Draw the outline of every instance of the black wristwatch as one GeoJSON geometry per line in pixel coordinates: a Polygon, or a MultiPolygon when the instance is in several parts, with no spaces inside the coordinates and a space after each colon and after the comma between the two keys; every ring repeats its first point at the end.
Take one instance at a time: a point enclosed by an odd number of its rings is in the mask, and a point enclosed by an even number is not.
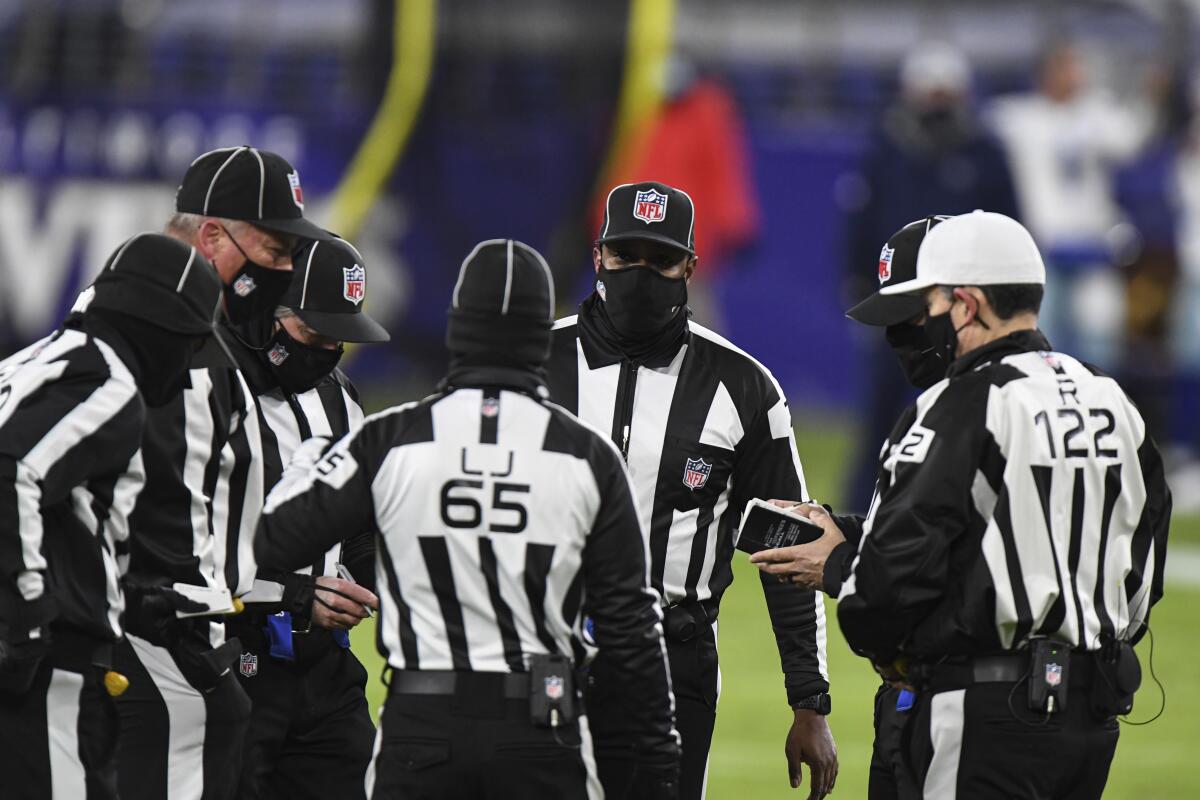
{"type": "Polygon", "coordinates": [[[830,714],[831,710],[831,699],[829,693],[817,693],[804,698],[792,704],[792,708],[798,710],[811,710],[822,716],[830,714]]]}

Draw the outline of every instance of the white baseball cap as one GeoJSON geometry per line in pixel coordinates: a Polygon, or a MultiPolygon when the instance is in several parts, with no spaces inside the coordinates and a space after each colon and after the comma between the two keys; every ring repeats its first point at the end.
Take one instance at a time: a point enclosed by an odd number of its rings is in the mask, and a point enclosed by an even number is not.
{"type": "Polygon", "coordinates": [[[1045,283],[1045,269],[1043,261],[1031,234],[1017,221],[1002,214],[977,210],[972,213],[951,217],[930,230],[921,245],[917,258],[916,277],[911,280],[880,288],[879,293],[885,295],[910,293],[938,285],[953,286],[974,286],[1045,283]]]}

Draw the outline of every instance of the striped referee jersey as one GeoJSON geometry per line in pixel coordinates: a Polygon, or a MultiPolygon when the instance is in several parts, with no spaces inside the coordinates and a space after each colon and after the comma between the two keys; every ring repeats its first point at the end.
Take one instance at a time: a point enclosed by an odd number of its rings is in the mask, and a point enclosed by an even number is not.
{"type": "MultiPolygon", "coordinates": [[[[270,388],[272,381],[261,363],[247,363],[248,359],[242,359],[244,371],[257,400],[258,429],[261,436],[263,483],[270,488],[279,482],[289,461],[304,441],[317,437],[327,440],[340,439],[361,423],[363,416],[356,391],[344,373],[337,369],[312,389],[298,394],[287,394],[276,386],[270,388]]],[[[370,588],[373,584],[373,527],[359,531],[342,531],[343,538],[315,560],[295,571],[302,575],[338,577],[337,563],[345,563],[355,578],[370,588]]],[[[256,572],[251,591],[242,598],[248,604],[276,604],[283,600],[289,583],[287,576],[280,572],[260,569],[256,572]]]]}
{"type": "Polygon", "coordinates": [[[398,670],[525,671],[530,655],[555,653],[587,658],[581,624],[585,613],[596,619],[596,645],[621,665],[617,677],[630,708],[629,729],[645,737],[646,748],[673,745],[670,689],[655,597],[647,585],[645,545],[627,478],[612,444],[560,408],[538,398],[532,385],[512,389],[471,387],[468,379],[463,387],[374,415],[314,461],[297,460],[270,494],[254,546],[262,569],[292,569],[321,556],[346,530],[378,529],[377,586],[380,599],[379,644],[389,666],[398,670]]]}
{"type": "MultiPolygon", "coordinates": [[[[253,532],[265,498],[262,434],[255,396],[242,372],[230,361],[227,352],[237,346],[227,326],[222,325],[193,360],[189,374],[190,386],[164,406],[148,410],[142,454],[148,479],[132,514],[127,571],[144,583],[181,583],[229,590],[237,597],[252,589],[255,570],[252,547],[253,532]],[[224,348],[215,339],[219,336],[230,341],[224,348]]],[[[224,641],[224,625],[219,621],[209,622],[208,645],[218,648],[224,641]]]]}
{"type": "MultiPolygon", "coordinates": [[[[594,295],[582,304],[579,316],[560,320],[555,326],[553,349],[546,369],[552,398],[595,428],[608,434],[623,456],[632,479],[639,516],[648,536],[652,585],[666,606],[695,600],[715,608],[733,579],[731,560],[742,512],[750,498],[808,499],[786,398],[769,369],[723,338],[690,320],[679,345],[634,363],[603,335],[601,326],[582,324],[582,316],[596,313],[594,295]]],[[[827,690],[824,608],[812,592],[764,578],[762,584],[783,665],[789,703],[827,690]]]]}
{"type": "Polygon", "coordinates": [[[1171,503],[1160,457],[1140,414],[1115,380],[1067,355],[1052,351],[1040,333],[1030,330],[1013,333],[955,361],[944,380],[924,392],[898,423],[883,450],[876,495],[864,524],[857,558],[838,598],[839,622],[853,648],[883,664],[900,652],[916,657],[990,653],[1023,648],[1033,636],[1049,636],[1084,650],[1098,650],[1105,639],[1136,641],[1145,630],[1151,606],[1161,597],[1171,503]]]}
{"type": "Polygon", "coordinates": [[[16,579],[16,588],[24,602],[35,604],[49,599],[57,605],[56,623],[64,623],[94,639],[113,642],[123,635],[120,620],[123,605],[115,547],[129,538],[128,516],[144,479],[139,447],[145,410],[133,376],[112,344],[97,336],[68,326],[0,362],[0,515],[4,520],[0,542],[0,570],[16,579]]]}

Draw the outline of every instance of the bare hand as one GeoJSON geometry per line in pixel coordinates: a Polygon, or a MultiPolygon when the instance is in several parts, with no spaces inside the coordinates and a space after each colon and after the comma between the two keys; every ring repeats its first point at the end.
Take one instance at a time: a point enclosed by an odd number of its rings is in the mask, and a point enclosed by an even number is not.
{"type": "Polygon", "coordinates": [[[312,608],[312,621],[314,625],[331,630],[347,630],[353,628],[369,615],[365,606],[378,610],[378,598],[371,592],[358,584],[334,577],[324,576],[317,578],[312,608]]]}
{"type": "Polygon", "coordinates": [[[802,545],[761,551],[750,556],[750,561],[764,573],[775,575],[782,581],[790,581],[810,589],[820,590],[823,586],[825,562],[834,548],[845,541],[845,537],[824,508],[811,504],[789,504],[785,501],[771,500],[773,504],[786,508],[805,517],[822,528],[824,532],[819,539],[802,545]]]}
{"type": "Polygon", "coordinates": [[[799,788],[803,779],[801,763],[808,763],[811,775],[811,787],[808,800],[819,800],[832,792],[838,771],[838,761],[836,747],[825,717],[807,709],[797,709],[785,745],[791,788],[799,788]]]}

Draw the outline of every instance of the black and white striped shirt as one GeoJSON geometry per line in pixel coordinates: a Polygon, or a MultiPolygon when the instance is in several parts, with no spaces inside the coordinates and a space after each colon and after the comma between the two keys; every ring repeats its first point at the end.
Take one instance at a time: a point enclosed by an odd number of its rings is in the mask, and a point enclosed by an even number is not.
{"type": "MultiPolygon", "coordinates": [[[[340,370],[335,370],[316,387],[300,394],[286,394],[275,383],[261,364],[253,361],[255,354],[246,352],[247,359],[240,359],[244,373],[257,400],[258,427],[261,437],[263,484],[272,488],[282,477],[286,466],[302,443],[316,436],[331,441],[340,439],[363,422],[363,414],[354,387],[340,370]]],[[[341,531],[342,539],[314,562],[295,571],[299,574],[317,576],[337,576],[337,563],[344,563],[356,579],[369,587],[374,586],[373,561],[374,528],[361,531],[341,531]]],[[[242,598],[247,604],[267,604],[272,607],[285,600],[285,591],[290,584],[285,575],[267,570],[257,570],[251,591],[242,598]]]]}
{"type": "Polygon", "coordinates": [[[620,663],[617,691],[629,699],[630,723],[647,751],[674,746],[669,685],[655,595],[647,585],[645,543],[635,511],[628,478],[611,443],[560,408],[537,398],[531,388],[513,379],[522,389],[460,388],[368,417],[362,427],[334,445],[316,463],[298,464],[270,494],[254,548],[264,569],[291,569],[311,561],[339,540],[344,530],[378,529],[377,585],[381,603],[378,642],[389,664],[397,670],[524,671],[530,655],[556,653],[585,657],[581,623],[585,613],[596,619],[596,645],[620,663]]]}
{"type": "Polygon", "coordinates": [[[1037,331],[1024,331],[1002,338],[953,363],[948,378],[927,390],[901,419],[881,455],[882,465],[875,499],[864,525],[858,555],[839,596],[838,617],[849,642],[859,651],[887,664],[900,651],[913,657],[985,653],[1022,648],[1032,635],[1050,636],[1085,650],[1099,649],[1103,637],[1135,641],[1145,628],[1150,608],[1161,596],[1171,501],[1159,455],[1140,414],[1115,381],[1067,355],[1054,352],[1037,331]]]}
{"type": "Polygon", "coordinates": [[[50,599],[57,607],[56,622],[99,641],[114,641],[122,635],[120,616],[123,609],[115,547],[128,538],[128,516],[144,479],[139,452],[145,409],[134,379],[119,353],[124,346],[117,337],[103,338],[104,325],[97,321],[85,331],[68,326],[0,362],[0,540],[0,570],[13,581],[0,591],[34,605],[50,599]]]}
{"type": "MultiPolygon", "coordinates": [[[[731,562],[742,510],[751,498],[808,498],[786,398],[771,373],[759,362],[718,335],[691,321],[678,345],[633,364],[613,342],[606,340],[601,325],[585,324],[584,316],[597,314],[595,294],[581,306],[580,316],[563,319],[555,326],[553,351],[546,369],[552,398],[595,428],[609,433],[624,457],[633,482],[638,511],[649,538],[652,584],[666,605],[687,601],[718,602],[733,578],[731,562]]],[[[764,578],[762,584],[782,660],[789,703],[829,689],[826,662],[824,607],[812,592],[764,578]]]]}
{"type": "MultiPolygon", "coordinates": [[[[225,350],[211,339],[194,359],[189,375],[191,386],[166,405],[148,411],[142,455],[148,480],[132,515],[128,570],[138,581],[150,584],[175,582],[230,590],[237,597],[250,591],[254,581],[253,532],[265,498],[261,429],[255,396],[241,371],[230,362],[225,350]]],[[[213,648],[224,642],[224,626],[216,620],[209,624],[208,639],[213,648]]],[[[238,347],[226,328],[217,329],[230,349],[238,347]]]]}

